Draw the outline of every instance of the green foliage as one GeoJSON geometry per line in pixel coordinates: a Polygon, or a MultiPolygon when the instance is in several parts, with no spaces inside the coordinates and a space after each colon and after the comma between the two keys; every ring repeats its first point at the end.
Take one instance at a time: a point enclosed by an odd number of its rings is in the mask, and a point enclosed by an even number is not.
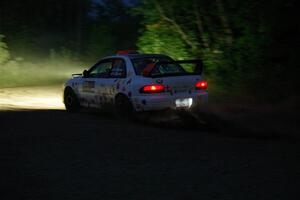
{"type": "Polygon", "coordinates": [[[166,54],[174,58],[181,59],[185,59],[189,57],[189,54],[185,47],[185,45],[178,34],[175,32],[169,31],[169,30],[165,24],[155,24],[151,25],[147,25],[146,30],[143,35],[139,38],[138,45],[139,48],[141,52],[150,53],[166,54]]]}
{"type": "Polygon", "coordinates": [[[0,34],[0,64],[2,64],[8,61],[10,57],[10,56],[7,45],[3,40],[4,36],[0,34]]]}
{"type": "Polygon", "coordinates": [[[48,56],[49,49],[56,49],[63,46],[77,53],[81,53],[81,50],[85,42],[85,36],[89,30],[87,24],[88,20],[88,16],[92,2],[89,0],[63,1],[59,0],[41,0],[19,1],[20,2],[1,0],[1,19],[0,21],[1,33],[4,34],[9,42],[10,52],[13,57],[23,57],[26,59],[35,59],[48,56]]]}
{"type": "Polygon", "coordinates": [[[7,46],[3,41],[3,36],[0,36],[0,87],[5,87],[42,84],[55,83],[61,83],[68,78],[73,73],[80,73],[85,69],[104,56],[110,55],[121,49],[135,49],[135,45],[137,34],[138,19],[128,14],[128,9],[122,0],[111,1],[107,0],[100,1],[84,0],[72,1],[50,0],[32,0],[17,3],[13,1],[7,1],[1,5],[1,14],[0,27],[9,42],[9,53],[7,50],[7,46]],[[12,11],[19,11],[12,15],[12,11]]]}
{"type": "MultiPolygon", "coordinates": [[[[270,5],[265,2],[259,2],[252,0],[247,0],[243,1],[233,0],[197,1],[180,1],[154,0],[150,1],[142,0],[138,8],[133,9],[133,13],[139,16],[143,16],[141,34],[138,43],[139,49],[146,53],[165,53],[177,59],[182,59],[194,57],[198,58],[202,58],[205,64],[205,74],[214,86],[212,93],[216,91],[223,91],[222,94],[226,93],[261,95],[267,90],[272,99],[274,88],[279,87],[272,83],[276,82],[276,77],[286,75],[284,83],[290,83],[290,88],[294,87],[287,77],[297,77],[291,72],[287,73],[284,69],[283,65],[292,65],[289,63],[295,63],[295,57],[280,63],[269,62],[276,56],[271,52],[279,52],[279,49],[284,49],[282,44],[274,44],[276,37],[286,30],[278,28],[276,21],[283,20],[278,17],[273,19],[274,13],[281,15],[292,16],[284,9],[291,10],[293,3],[285,4],[283,0],[276,0],[275,4],[270,5]],[[272,45],[280,47],[272,50],[272,45]],[[264,84],[264,88],[259,86],[264,84]]],[[[296,54],[292,52],[289,55],[281,53],[277,55],[285,55],[286,58],[291,57],[296,54]]],[[[288,26],[284,28],[288,30],[293,26],[288,26]]]]}
{"type": "Polygon", "coordinates": [[[110,34],[111,33],[110,28],[111,30],[111,27],[105,26],[94,26],[90,33],[90,35],[87,41],[86,54],[87,58],[91,59],[92,60],[97,60],[102,57],[106,56],[113,53],[115,51],[114,47],[115,45],[114,43],[116,39],[116,35],[110,34]]]}
{"type": "Polygon", "coordinates": [[[109,0],[104,0],[95,5],[95,11],[98,15],[97,17],[90,26],[89,32],[87,36],[85,47],[85,55],[87,59],[93,60],[97,60],[104,56],[107,56],[115,53],[116,51],[124,49],[136,49],[136,45],[138,20],[137,18],[133,17],[128,13],[129,9],[125,6],[124,1],[120,0],[111,1],[109,0]]]}
{"type": "Polygon", "coordinates": [[[72,73],[78,69],[87,61],[91,64],[103,56],[110,55],[120,49],[134,49],[138,47],[141,52],[148,53],[161,53],[169,55],[176,59],[202,58],[205,64],[204,72],[210,83],[210,94],[218,93],[223,95],[235,93],[239,94],[264,95],[268,93],[270,97],[275,99],[279,95],[288,96],[299,92],[297,83],[299,71],[298,63],[299,47],[299,26],[298,13],[295,0],[276,0],[268,1],[246,0],[215,0],[211,1],[201,0],[139,0],[137,6],[130,10],[122,0],[111,1],[107,0],[98,1],[88,0],[69,1],[53,0],[33,0],[29,1],[6,1],[1,6],[1,33],[7,37],[0,36],[0,73],[5,75],[0,78],[0,86],[44,82],[65,77],[64,72],[72,73]]]}

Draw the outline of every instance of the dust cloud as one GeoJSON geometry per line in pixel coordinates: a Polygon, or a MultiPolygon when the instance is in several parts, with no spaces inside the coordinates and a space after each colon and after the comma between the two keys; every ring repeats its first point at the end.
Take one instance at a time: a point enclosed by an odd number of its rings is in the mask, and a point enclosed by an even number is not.
{"type": "Polygon", "coordinates": [[[22,110],[31,109],[29,110],[38,109],[48,109],[63,110],[64,108],[62,97],[62,85],[56,85],[52,86],[44,86],[24,87],[8,88],[4,88],[0,89],[0,110],[22,110]]]}

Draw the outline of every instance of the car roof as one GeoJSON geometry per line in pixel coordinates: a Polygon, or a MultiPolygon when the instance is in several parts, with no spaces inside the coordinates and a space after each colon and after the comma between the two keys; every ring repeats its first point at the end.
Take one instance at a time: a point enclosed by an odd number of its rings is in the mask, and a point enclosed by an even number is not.
{"type": "Polygon", "coordinates": [[[168,56],[161,54],[128,54],[127,57],[131,58],[129,59],[144,58],[159,57],[168,57],[168,56]]]}
{"type": "Polygon", "coordinates": [[[116,54],[114,55],[105,57],[100,60],[100,61],[105,59],[116,58],[126,58],[133,59],[146,58],[161,57],[165,57],[170,58],[169,56],[162,54],[132,54],[122,55],[116,54]]]}

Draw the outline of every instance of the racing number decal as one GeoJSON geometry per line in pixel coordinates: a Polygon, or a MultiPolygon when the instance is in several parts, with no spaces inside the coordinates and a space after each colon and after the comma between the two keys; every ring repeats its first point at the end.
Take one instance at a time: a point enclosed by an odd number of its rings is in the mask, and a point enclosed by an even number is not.
{"type": "Polygon", "coordinates": [[[95,81],[84,81],[83,86],[83,92],[94,93],[95,93],[95,81]]]}

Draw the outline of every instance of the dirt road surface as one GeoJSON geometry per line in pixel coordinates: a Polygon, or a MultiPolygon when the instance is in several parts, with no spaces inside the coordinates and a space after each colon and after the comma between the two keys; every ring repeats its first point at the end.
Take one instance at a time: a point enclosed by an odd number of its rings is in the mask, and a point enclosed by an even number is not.
{"type": "Polygon", "coordinates": [[[270,138],[266,139],[235,137],[229,136],[225,130],[213,131],[205,130],[200,127],[182,124],[169,126],[156,123],[129,123],[115,119],[111,115],[103,114],[86,113],[70,114],[65,112],[62,107],[45,109],[35,109],[19,110],[10,105],[10,109],[1,109],[0,114],[0,179],[1,187],[0,200],[23,199],[33,200],[82,199],[126,199],[131,200],[150,199],[162,200],[215,199],[271,199],[299,199],[300,173],[300,154],[299,141],[282,138],[270,138]]]}

